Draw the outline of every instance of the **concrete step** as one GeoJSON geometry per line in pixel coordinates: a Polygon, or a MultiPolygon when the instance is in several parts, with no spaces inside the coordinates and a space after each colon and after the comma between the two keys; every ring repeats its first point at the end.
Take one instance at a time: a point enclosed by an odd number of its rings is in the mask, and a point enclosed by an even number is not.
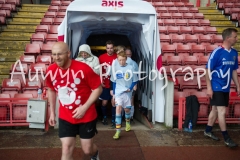
{"type": "Polygon", "coordinates": [[[48,8],[49,6],[50,5],[46,5],[38,4],[40,5],[36,4],[22,4],[22,8],[30,8],[28,7],[33,8],[33,7],[42,8],[48,8]]]}
{"type": "Polygon", "coordinates": [[[207,15],[208,14],[213,15],[211,14],[221,15],[222,14],[219,10],[213,9],[208,9],[206,10],[199,10],[199,12],[207,15]]]}
{"type": "Polygon", "coordinates": [[[14,18],[34,18],[32,19],[36,18],[39,19],[44,17],[44,13],[40,13],[26,12],[18,12],[15,16],[14,14],[14,18]]]}
{"type": "Polygon", "coordinates": [[[35,33],[35,29],[21,29],[13,28],[15,29],[10,28],[6,28],[2,31],[7,32],[17,32],[30,33],[35,33]]]}
{"type": "Polygon", "coordinates": [[[24,54],[24,50],[19,51],[9,50],[0,50],[0,57],[4,57],[8,56],[13,57],[19,57],[24,54]]]}
{"type": "Polygon", "coordinates": [[[204,19],[209,19],[210,21],[213,20],[220,20],[218,21],[223,20],[229,20],[223,15],[208,15],[204,14],[204,19]]]}
{"type": "Polygon", "coordinates": [[[4,37],[0,37],[0,41],[12,41],[14,38],[14,41],[25,41],[29,40],[30,42],[30,37],[26,36],[28,37],[24,36],[22,36],[16,37],[18,36],[14,37],[12,36],[6,37],[8,36],[2,36],[4,37]]]}
{"type": "Polygon", "coordinates": [[[210,21],[211,25],[211,26],[215,26],[228,27],[235,27],[236,25],[232,23],[233,22],[228,20],[224,21],[221,21],[217,20],[219,21],[215,20],[216,21],[212,20],[210,21]]]}
{"type": "Polygon", "coordinates": [[[8,23],[11,25],[36,25],[40,24],[41,19],[40,21],[39,19],[39,22],[24,22],[14,21],[8,23]]]}
{"type": "Polygon", "coordinates": [[[20,36],[18,37],[22,36],[25,37],[29,37],[29,39],[32,35],[32,33],[23,33],[9,32],[2,32],[0,35],[2,37],[16,37],[20,36]]]}

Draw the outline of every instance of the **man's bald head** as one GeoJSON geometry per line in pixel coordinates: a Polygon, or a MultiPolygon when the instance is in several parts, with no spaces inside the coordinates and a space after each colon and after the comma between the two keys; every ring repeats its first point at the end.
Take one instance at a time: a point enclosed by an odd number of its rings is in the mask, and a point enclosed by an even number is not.
{"type": "Polygon", "coordinates": [[[69,49],[67,44],[63,42],[57,42],[53,45],[52,50],[52,57],[54,62],[61,68],[65,69],[69,67],[71,63],[70,55],[71,53],[69,49]]]}
{"type": "Polygon", "coordinates": [[[58,42],[54,43],[54,44],[52,48],[52,52],[53,50],[57,50],[66,51],[66,52],[70,50],[69,49],[68,45],[64,42],[58,42]]]}

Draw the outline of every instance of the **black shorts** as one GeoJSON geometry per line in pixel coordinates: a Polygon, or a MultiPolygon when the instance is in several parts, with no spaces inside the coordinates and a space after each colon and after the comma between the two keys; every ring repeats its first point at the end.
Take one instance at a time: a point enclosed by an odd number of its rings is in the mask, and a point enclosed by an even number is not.
{"type": "Polygon", "coordinates": [[[80,138],[85,139],[91,139],[97,132],[96,126],[97,120],[94,120],[90,122],[85,123],[73,124],[59,118],[59,136],[60,138],[67,137],[76,137],[76,135],[79,135],[80,138]]]}
{"type": "Polygon", "coordinates": [[[112,97],[110,93],[110,88],[103,88],[102,94],[100,95],[99,99],[104,100],[111,100],[112,97]]]}
{"type": "Polygon", "coordinates": [[[229,101],[229,92],[213,92],[213,96],[211,100],[210,101],[210,105],[213,106],[224,106],[228,107],[229,101]]]}

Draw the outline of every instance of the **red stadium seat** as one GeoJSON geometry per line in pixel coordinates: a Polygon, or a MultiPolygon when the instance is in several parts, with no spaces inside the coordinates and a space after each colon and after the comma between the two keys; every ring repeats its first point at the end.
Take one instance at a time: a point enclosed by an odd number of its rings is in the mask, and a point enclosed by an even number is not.
{"type": "Polygon", "coordinates": [[[194,57],[195,56],[204,56],[205,54],[205,46],[203,45],[192,45],[191,47],[191,51],[194,57]]]}
{"type": "Polygon", "coordinates": [[[51,54],[51,52],[53,44],[43,44],[41,48],[41,52],[43,55],[47,55],[51,54]]]}
{"type": "Polygon", "coordinates": [[[168,34],[167,27],[165,26],[160,26],[158,27],[159,29],[159,33],[162,34],[168,34]]]}
{"type": "Polygon", "coordinates": [[[40,24],[43,25],[52,25],[53,21],[53,18],[42,18],[40,24]]]}
{"type": "Polygon", "coordinates": [[[159,13],[167,13],[168,11],[166,7],[156,7],[156,12],[159,13]]]}
{"type": "Polygon", "coordinates": [[[56,18],[64,18],[65,16],[65,12],[59,12],[61,11],[57,12],[56,18]]]}
{"type": "Polygon", "coordinates": [[[205,32],[205,28],[204,27],[194,26],[193,25],[192,30],[193,34],[204,34],[205,32]]]}
{"type": "Polygon", "coordinates": [[[6,17],[0,17],[0,25],[6,25],[7,24],[6,21],[6,17]]]}
{"type": "Polygon", "coordinates": [[[208,35],[199,35],[199,41],[200,45],[202,43],[211,43],[212,41],[210,36],[208,35]]]}
{"type": "Polygon", "coordinates": [[[179,32],[179,28],[176,26],[167,26],[167,30],[168,34],[174,34],[174,33],[178,34],[179,32]]]}
{"type": "Polygon", "coordinates": [[[176,47],[173,45],[162,45],[161,50],[162,48],[162,53],[165,54],[167,53],[168,55],[170,53],[175,54],[176,50],[176,47]]]}
{"type": "Polygon", "coordinates": [[[166,2],[163,2],[164,6],[169,7],[174,7],[174,3],[172,2],[168,2],[170,1],[166,2]]]}
{"type": "Polygon", "coordinates": [[[11,11],[9,10],[0,10],[0,16],[3,17],[7,17],[5,18],[11,17],[11,11]]]}
{"type": "Polygon", "coordinates": [[[61,12],[65,12],[67,8],[67,6],[60,6],[58,11],[61,12]]]}
{"type": "Polygon", "coordinates": [[[217,34],[217,32],[216,27],[212,27],[208,26],[210,27],[206,26],[205,29],[205,33],[208,34],[217,34]]]}
{"type": "Polygon", "coordinates": [[[36,41],[44,42],[45,40],[45,35],[41,33],[34,33],[33,35],[32,33],[31,39],[30,37],[31,42],[36,41]]]}
{"type": "Polygon", "coordinates": [[[210,21],[207,19],[200,19],[199,21],[199,25],[202,26],[210,26],[210,21]]]}
{"type": "Polygon", "coordinates": [[[198,59],[198,65],[206,65],[208,61],[209,57],[210,56],[200,56],[198,59]]]}
{"type": "Polygon", "coordinates": [[[171,13],[159,13],[160,20],[161,19],[171,19],[172,17],[171,18],[171,13]]]}
{"type": "Polygon", "coordinates": [[[60,25],[51,25],[49,29],[49,33],[52,34],[57,34],[58,32],[58,26],[60,25]]]}
{"type": "Polygon", "coordinates": [[[182,64],[185,65],[197,65],[198,64],[198,60],[197,57],[193,56],[184,56],[182,59],[182,64]]]}
{"type": "Polygon", "coordinates": [[[204,19],[204,17],[203,13],[192,13],[194,14],[194,18],[197,19],[204,19]]]}
{"type": "Polygon", "coordinates": [[[186,34],[185,37],[185,43],[194,43],[198,44],[198,39],[197,35],[192,35],[186,34]]]}
{"type": "Polygon", "coordinates": [[[188,8],[193,7],[195,6],[190,2],[185,2],[184,5],[186,7],[190,7],[188,8]]]}
{"type": "Polygon", "coordinates": [[[166,61],[168,65],[182,65],[182,57],[180,56],[167,56],[167,57],[166,61]]]}
{"type": "Polygon", "coordinates": [[[177,13],[178,12],[178,8],[176,7],[168,7],[167,10],[168,8],[168,13],[177,13]]]}
{"type": "Polygon", "coordinates": [[[46,12],[44,16],[46,18],[55,18],[56,16],[56,12],[46,12]]]}
{"type": "Polygon", "coordinates": [[[153,2],[153,6],[158,7],[164,7],[165,6],[163,2],[153,2]]]}
{"type": "Polygon", "coordinates": [[[163,25],[166,26],[175,26],[175,20],[173,19],[163,19],[163,25]]]}
{"type": "Polygon", "coordinates": [[[54,18],[53,23],[55,25],[60,25],[62,23],[63,19],[64,18],[54,18]]]}
{"type": "Polygon", "coordinates": [[[222,35],[212,35],[212,41],[213,45],[215,43],[222,43],[223,41],[222,35]]]}
{"type": "Polygon", "coordinates": [[[47,65],[50,65],[52,63],[52,59],[51,56],[47,55],[39,55],[38,57],[37,55],[36,62],[39,63],[43,63],[47,65]]]}
{"type": "Polygon", "coordinates": [[[194,7],[190,7],[189,10],[190,13],[198,13],[199,12],[198,8],[194,7]]]}
{"type": "Polygon", "coordinates": [[[58,34],[47,34],[46,38],[45,39],[46,44],[48,42],[57,42],[58,40],[58,34]]]}
{"type": "Polygon", "coordinates": [[[22,55],[20,58],[21,63],[24,64],[24,63],[29,65],[33,63],[35,63],[35,57],[34,56],[30,56],[22,55]]]}
{"type": "Polygon", "coordinates": [[[193,19],[193,13],[183,13],[183,19],[193,19]]]}
{"type": "Polygon", "coordinates": [[[158,26],[163,26],[163,20],[162,19],[158,19],[158,26]]]}
{"type": "Polygon", "coordinates": [[[27,74],[28,72],[28,65],[26,63],[22,63],[21,66],[18,62],[15,66],[15,64],[12,64],[11,71],[12,72],[24,72],[24,74],[27,74]]]}
{"type": "Polygon", "coordinates": [[[190,80],[190,77],[184,80],[185,79],[182,79],[181,83],[181,87],[182,91],[184,89],[199,89],[198,86],[197,79],[195,75],[192,80],[191,78],[190,80]]]}
{"type": "Polygon", "coordinates": [[[33,97],[37,97],[37,90],[42,87],[41,82],[40,80],[37,81],[36,79],[32,80],[26,79],[26,84],[23,85],[22,89],[23,93],[29,93],[33,94],[33,97]],[[33,91],[34,92],[29,92],[29,91],[33,91]]]}
{"type": "Polygon", "coordinates": [[[189,56],[191,52],[190,46],[185,44],[186,45],[180,44],[179,43],[176,47],[176,55],[183,56],[189,56]]]}
{"type": "Polygon", "coordinates": [[[61,6],[62,3],[60,2],[62,1],[52,0],[51,2],[51,6],[61,6]]]}
{"type": "Polygon", "coordinates": [[[219,46],[217,45],[206,45],[205,49],[206,47],[206,54],[207,56],[211,54],[213,50],[217,48],[219,46]]]}
{"type": "Polygon", "coordinates": [[[11,97],[15,96],[13,95],[20,92],[21,88],[21,83],[19,79],[3,79],[2,83],[2,87],[1,89],[2,93],[10,94],[11,97]]]}
{"type": "Polygon", "coordinates": [[[48,33],[49,29],[48,25],[37,25],[36,29],[35,30],[36,33],[40,32],[44,32],[48,33]]]}
{"type": "Polygon", "coordinates": [[[195,19],[189,19],[188,22],[188,26],[199,26],[199,21],[195,19]]]}
{"type": "Polygon", "coordinates": [[[187,7],[178,7],[178,12],[181,13],[189,13],[189,8],[187,7]]]}
{"type": "Polygon", "coordinates": [[[187,26],[187,20],[183,19],[175,19],[175,25],[178,26],[187,26]]]}
{"type": "Polygon", "coordinates": [[[172,33],[171,38],[172,43],[184,43],[184,36],[182,35],[173,34],[172,33]]]}
{"type": "Polygon", "coordinates": [[[183,17],[183,13],[171,13],[172,20],[173,19],[182,19],[183,17]]]}
{"type": "Polygon", "coordinates": [[[34,63],[36,64],[31,64],[29,70],[30,74],[37,74],[35,73],[41,74],[41,71],[44,75],[46,72],[46,67],[45,63],[34,63]]]}
{"type": "Polygon", "coordinates": [[[64,6],[68,6],[71,2],[72,1],[65,0],[61,2],[63,3],[60,5],[64,6]]]}
{"type": "Polygon", "coordinates": [[[182,2],[174,2],[174,6],[177,7],[184,7],[184,3],[182,2]]]}
{"type": "Polygon", "coordinates": [[[182,34],[192,34],[192,28],[188,26],[180,26],[179,29],[179,33],[182,34]]]}
{"type": "MultiPolygon", "coordinates": [[[[49,6],[48,11],[52,12],[56,12],[61,11],[58,9],[62,7],[60,6],[49,6]]],[[[66,10],[65,9],[65,11],[66,11],[66,10]]]]}
{"type": "Polygon", "coordinates": [[[40,54],[40,48],[39,44],[27,44],[25,50],[24,54],[27,55],[31,55],[38,56],[36,55],[40,54]]]}
{"type": "Polygon", "coordinates": [[[161,34],[160,35],[160,42],[168,42],[170,45],[171,41],[170,36],[169,35],[161,34]]]}

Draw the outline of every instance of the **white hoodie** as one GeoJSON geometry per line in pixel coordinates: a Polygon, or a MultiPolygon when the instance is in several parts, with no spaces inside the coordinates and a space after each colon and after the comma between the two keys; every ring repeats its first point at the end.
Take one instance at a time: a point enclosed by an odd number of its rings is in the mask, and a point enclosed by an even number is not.
{"type": "Polygon", "coordinates": [[[87,64],[93,69],[95,73],[99,75],[100,73],[100,68],[99,61],[98,57],[94,56],[91,52],[90,47],[86,44],[84,44],[80,46],[79,49],[79,54],[82,51],[87,52],[90,56],[88,58],[84,58],[80,57],[80,56],[76,58],[76,60],[87,64]]]}

